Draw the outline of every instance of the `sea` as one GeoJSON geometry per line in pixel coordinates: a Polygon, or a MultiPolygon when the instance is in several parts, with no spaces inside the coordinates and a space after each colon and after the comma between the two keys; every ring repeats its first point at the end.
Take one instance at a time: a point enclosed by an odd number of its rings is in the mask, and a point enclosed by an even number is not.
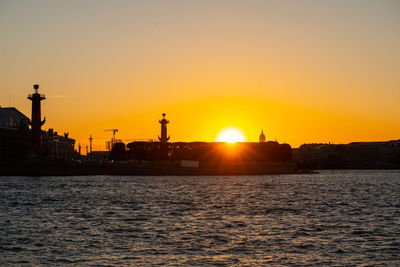
{"type": "Polygon", "coordinates": [[[400,266],[400,171],[364,170],[340,171],[321,171],[317,174],[273,175],[263,176],[77,176],[61,177],[0,177],[0,266],[116,266],[284,266],[329,265],[344,266],[400,266]]]}

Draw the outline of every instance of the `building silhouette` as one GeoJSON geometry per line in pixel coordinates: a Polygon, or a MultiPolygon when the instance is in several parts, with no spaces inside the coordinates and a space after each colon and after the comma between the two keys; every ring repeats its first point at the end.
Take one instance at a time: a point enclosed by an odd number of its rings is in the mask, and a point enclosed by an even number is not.
{"type": "Polygon", "coordinates": [[[290,145],[286,144],[280,144],[276,142],[266,142],[262,143],[252,142],[246,142],[236,143],[234,149],[234,153],[231,153],[233,147],[223,142],[183,142],[165,143],[164,148],[160,142],[136,142],[127,143],[127,160],[149,161],[166,160],[176,161],[185,160],[198,161],[202,163],[254,163],[287,162],[291,160],[292,152],[290,145]],[[166,150],[167,154],[161,154],[165,157],[160,158],[160,153],[165,153],[166,150]]]}
{"type": "Polygon", "coordinates": [[[42,131],[42,157],[46,158],[55,159],[61,159],[70,160],[77,157],[75,149],[74,151],[75,140],[70,138],[68,133],[63,133],[65,134],[60,135],[51,128],[46,131],[42,131]]]}
{"type": "Polygon", "coordinates": [[[29,129],[29,118],[15,108],[13,107],[8,107],[4,108],[0,107],[0,160],[12,160],[16,159],[21,158],[26,155],[28,151],[31,147],[32,141],[31,135],[29,129]]]}
{"type": "Polygon", "coordinates": [[[324,169],[357,169],[392,168],[398,168],[400,165],[400,140],[390,140],[392,141],[380,142],[354,142],[347,144],[304,144],[293,150],[293,159],[301,165],[324,169]]]}

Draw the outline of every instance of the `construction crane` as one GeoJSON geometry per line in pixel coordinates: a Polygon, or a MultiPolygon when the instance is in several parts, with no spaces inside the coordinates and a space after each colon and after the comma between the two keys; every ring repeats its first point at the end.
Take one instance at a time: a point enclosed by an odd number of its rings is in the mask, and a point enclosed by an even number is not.
{"type": "Polygon", "coordinates": [[[107,132],[111,131],[113,132],[113,136],[111,140],[106,142],[106,146],[107,150],[111,151],[115,143],[116,143],[120,140],[117,140],[115,136],[118,131],[118,129],[108,129],[103,131],[107,132]]]}
{"type": "Polygon", "coordinates": [[[113,139],[115,139],[115,135],[117,131],[118,133],[118,129],[108,129],[103,131],[106,131],[104,132],[112,131],[113,133],[113,139]]]}

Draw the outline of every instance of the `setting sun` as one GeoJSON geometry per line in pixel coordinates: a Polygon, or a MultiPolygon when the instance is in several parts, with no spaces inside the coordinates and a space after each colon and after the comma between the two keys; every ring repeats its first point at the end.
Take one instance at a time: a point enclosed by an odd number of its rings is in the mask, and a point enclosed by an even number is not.
{"type": "Polygon", "coordinates": [[[215,140],[218,142],[236,143],[237,142],[245,142],[246,140],[246,138],[242,131],[239,130],[239,129],[232,127],[228,127],[219,132],[215,140]]]}

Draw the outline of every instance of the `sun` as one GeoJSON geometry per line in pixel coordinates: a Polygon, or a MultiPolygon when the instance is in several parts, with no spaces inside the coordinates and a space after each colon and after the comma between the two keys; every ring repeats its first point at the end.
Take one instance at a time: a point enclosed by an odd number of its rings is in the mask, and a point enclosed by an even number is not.
{"type": "Polygon", "coordinates": [[[242,131],[234,127],[227,127],[220,131],[215,140],[217,142],[225,142],[229,143],[244,142],[246,141],[246,138],[242,131]]]}

